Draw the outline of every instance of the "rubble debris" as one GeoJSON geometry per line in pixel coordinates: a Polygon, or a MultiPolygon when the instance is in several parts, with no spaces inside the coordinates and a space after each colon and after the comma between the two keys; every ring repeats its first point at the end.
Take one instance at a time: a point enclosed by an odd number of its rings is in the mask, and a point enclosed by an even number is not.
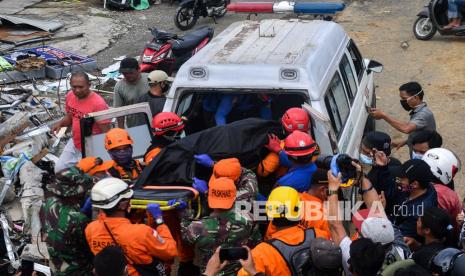
{"type": "Polygon", "coordinates": [[[41,227],[39,216],[40,209],[44,199],[44,191],[42,188],[42,178],[44,171],[39,168],[31,161],[26,161],[19,171],[19,177],[22,191],[20,200],[23,212],[24,222],[25,220],[23,232],[26,234],[31,235],[32,244],[38,238],[41,227]]]}
{"type": "Polygon", "coordinates": [[[5,122],[0,125],[0,150],[2,150],[6,144],[10,142],[26,128],[30,125],[29,116],[30,118],[30,113],[26,112],[18,112],[10,118],[5,122]]]}
{"type": "Polygon", "coordinates": [[[64,24],[56,21],[50,20],[40,20],[29,18],[24,17],[22,16],[4,15],[0,15],[0,20],[3,26],[4,25],[9,25],[24,26],[31,27],[42,30],[46,32],[54,32],[63,27],[65,25],[64,24]]]}

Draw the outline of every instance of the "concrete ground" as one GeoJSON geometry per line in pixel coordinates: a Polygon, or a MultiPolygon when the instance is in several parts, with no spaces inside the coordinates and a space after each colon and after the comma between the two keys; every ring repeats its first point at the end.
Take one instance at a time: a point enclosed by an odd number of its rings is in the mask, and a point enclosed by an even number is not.
{"type": "MultiPolygon", "coordinates": [[[[336,19],[356,42],[365,58],[374,59],[384,64],[384,72],[376,76],[378,103],[379,107],[400,118],[408,119],[408,114],[399,106],[398,87],[403,83],[414,80],[420,82],[424,87],[427,102],[435,114],[439,132],[443,135],[445,147],[452,149],[465,161],[465,144],[462,139],[465,135],[465,128],[463,123],[465,100],[465,64],[458,56],[465,51],[465,39],[457,37],[445,37],[438,34],[430,41],[419,41],[413,36],[412,27],[418,12],[427,1],[421,0],[369,0],[351,2],[343,13],[336,19]]],[[[19,14],[33,14],[52,19],[59,19],[66,23],[66,27],[57,34],[61,36],[81,32],[85,33],[83,38],[64,41],[46,43],[60,48],[92,56],[96,59],[101,70],[114,62],[113,58],[125,55],[134,56],[142,54],[145,43],[151,39],[148,27],[155,27],[171,32],[182,34],[173,24],[173,15],[178,3],[172,6],[167,2],[143,11],[127,11],[103,10],[102,0],[88,0],[79,2],[41,2],[23,10],[19,14]]],[[[233,22],[246,19],[247,14],[235,14],[229,13],[215,24],[211,18],[200,18],[196,26],[209,25],[214,26],[216,35],[233,22]]],[[[403,136],[383,122],[378,122],[378,128],[387,131],[397,140],[403,136]]],[[[461,196],[465,195],[465,190],[461,185],[465,180],[464,173],[460,172],[456,183],[461,196]]],[[[403,160],[407,158],[407,150],[403,149],[393,154],[403,160]]],[[[271,17],[283,17],[283,15],[260,15],[251,19],[261,19],[271,17]]]]}

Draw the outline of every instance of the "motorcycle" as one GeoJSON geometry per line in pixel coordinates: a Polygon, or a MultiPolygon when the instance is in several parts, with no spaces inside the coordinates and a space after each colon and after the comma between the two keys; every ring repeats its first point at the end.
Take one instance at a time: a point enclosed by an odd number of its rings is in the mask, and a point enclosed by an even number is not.
{"type": "Polygon", "coordinates": [[[178,7],[174,16],[174,22],[177,28],[184,31],[191,29],[195,25],[197,21],[200,16],[207,17],[212,17],[216,24],[216,18],[220,18],[224,16],[227,12],[227,6],[230,2],[230,0],[186,0],[182,2],[179,7],[178,7]]]}
{"type": "Polygon", "coordinates": [[[160,31],[155,28],[150,29],[153,39],[147,44],[141,57],[140,67],[141,72],[150,72],[154,70],[164,70],[169,76],[175,71],[184,63],[206,45],[210,42],[213,36],[214,32],[213,28],[206,26],[185,35],[179,38],[176,34],[160,31]]]}
{"type": "MultiPolygon", "coordinates": [[[[448,5],[448,0],[431,0],[429,4],[422,9],[417,15],[418,17],[415,22],[413,26],[413,31],[416,38],[420,40],[428,40],[432,38],[437,31],[442,35],[448,35],[465,36],[465,25],[462,24],[460,27],[449,29],[443,29],[449,22],[447,15],[448,5]]],[[[465,13],[463,6],[460,10],[463,19],[465,13]]]]}

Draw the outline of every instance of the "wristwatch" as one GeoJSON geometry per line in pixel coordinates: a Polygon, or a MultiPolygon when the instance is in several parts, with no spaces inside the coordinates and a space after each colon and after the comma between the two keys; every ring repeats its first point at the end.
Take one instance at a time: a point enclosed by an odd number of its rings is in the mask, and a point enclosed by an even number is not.
{"type": "Polygon", "coordinates": [[[338,190],[332,190],[328,189],[327,195],[329,196],[334,195],[338,195],[338,190]]]}
{"type": "Polygon", "coordinates": [[[161,217],[157,217],[155,220],[156,225],[158,226],[164,223],[163,218],[161,217]]]}
{"type": "Polygon", "coordinates": [[[371,190],[375,188],[374,187],[372,184],[371,187],[367,189],[361,189],[361,193],[362,195],[371,190]]]}

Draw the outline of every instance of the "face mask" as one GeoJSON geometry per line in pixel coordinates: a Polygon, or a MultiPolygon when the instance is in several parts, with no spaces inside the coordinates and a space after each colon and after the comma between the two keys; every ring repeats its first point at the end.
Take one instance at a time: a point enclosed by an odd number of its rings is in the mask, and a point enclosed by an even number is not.
{"type": "Polygon", "coordinates": [[[169,85],[165,84],[167,83],[162,83],[161,86],[163,95],[164,94],[166,94],[169,90],[169,85]]]}
{"type": "Polygon", "coordinates": [[[412,108],[407,102],[407,100],[400,100],[400,102],[401,106],[405,109],[403,110],[410,111],[412,110],[412,108]]]}
{"type": "Polygon", "coordinates": [[[126,165],[130,165],[132,161],[133,148],[130,146],[123,149],[117,150],[113,150],[109,151],[109,154],[114,161],[118,164],[122,166],[126,165]]]}
{"type": "Polygon", "coordinates": [[[420,91],[414,95],[411,96],[406,99],[404,99],[400,100],[400,102],[403,108],[407,111],[411,111],[413,109],[408,103],[409,100],[414,97],[418,95],[424,91],[422,90],[420,91]]]}
{"type": "Polygon", "coordinates": [[[412,151],[412,154],[411,159],[421,159],[423,158],[423,154],[416,153],[415,151],[412,151]]]}
{"type": "Polygon", "coordinates": [[[360,159],[361,163],[365,165],[372,166],[373,164],[373,159],[370,157],[364,154],[360,154],[360,159]]]}

